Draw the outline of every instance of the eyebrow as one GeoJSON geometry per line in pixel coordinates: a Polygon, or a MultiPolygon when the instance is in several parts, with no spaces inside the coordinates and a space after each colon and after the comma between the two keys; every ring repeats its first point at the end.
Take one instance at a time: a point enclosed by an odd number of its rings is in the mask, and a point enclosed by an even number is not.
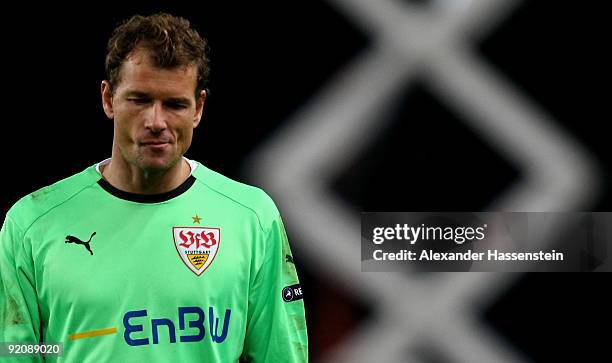
{"type": "MultiPolygon", "coordinates": [[[[191,99],[183,97],[171,97],[163,100],[165,101],[163,102],[182,103],[187,104],[191,104],[191,99]]],[[[128,97],[151,98],[151,96],[148,94],[144,92],[136,91],[127,91],[125,97],[128,97]]]]}
{"type": "Polygon", "coordinates": [[[167,102],[177,103],[186,104],[191,104],[191,99],[187,98],[179,97],[174,97],[166,99],[167,102]]]}
{"type": "Polygon", "coordinates": [[[136,91],[129,91],[124,95],[127,97],[140,97],[144,98],[146,97],[150,97],[147,93],[136,91]]]}

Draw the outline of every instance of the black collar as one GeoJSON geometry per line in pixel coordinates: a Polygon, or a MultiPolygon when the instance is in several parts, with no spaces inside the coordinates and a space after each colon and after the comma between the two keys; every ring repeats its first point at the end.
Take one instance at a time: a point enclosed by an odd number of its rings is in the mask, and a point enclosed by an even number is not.
{"type": "Polygon", "coordinates": [[[157,203],[167,201],[184,193],[193,185],[196,179],[193,175],[190,175],[183,183],[176,188],[168,192],[157,194],[140,194],[123,191],[113,186],[102,177],[97,183],[107,192],[121,199],[141,203],[157,203]]]}

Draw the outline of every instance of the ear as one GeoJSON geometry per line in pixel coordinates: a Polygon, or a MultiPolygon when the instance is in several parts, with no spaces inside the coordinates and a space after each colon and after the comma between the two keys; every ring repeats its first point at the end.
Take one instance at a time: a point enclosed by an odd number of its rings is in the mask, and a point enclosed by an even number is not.
{"type": "Polygon", "coordinates": [[[113,119],[114,117],[113,105],[112,101],[111,88],[110,84],[107,80],[103,80],[101,84],[101,91],[102,105],[105,113],[109,119],[113,119]]]}
{"type": "Polygon", "coordinates": [[[202,115],[206,97],[207,96],[207,92],[206,90],[202,90],[197,100],[196,101],[196,110],[194,118],[194,128],[198,126],[201,120],[202,115]]]}

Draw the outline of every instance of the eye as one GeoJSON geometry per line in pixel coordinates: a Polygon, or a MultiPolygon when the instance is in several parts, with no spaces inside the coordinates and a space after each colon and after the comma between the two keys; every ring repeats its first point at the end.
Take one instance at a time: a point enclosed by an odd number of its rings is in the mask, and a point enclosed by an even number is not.
{"type": "Polygon", "coordinates": [[[171,102],[167,103],[167,105],[168,107],[176,110],[180,110],[185,109],[188,107],[186,104],[178,102],[171,102]]]}
{"type": "Polygon", "coordinates": [[[138,105],[142,105],[148,103],[149,101],[149,99],[145,98],[132,97],[127,99],[130,102],[138,105]]]}

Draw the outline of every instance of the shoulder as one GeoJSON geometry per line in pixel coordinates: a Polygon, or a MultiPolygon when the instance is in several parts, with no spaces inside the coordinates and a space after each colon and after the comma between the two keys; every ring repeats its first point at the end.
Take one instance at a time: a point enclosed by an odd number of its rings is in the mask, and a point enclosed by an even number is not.
{"type": "Polygon", "coordinates": [[[236,181],[208,168],[202,164],[198,162],[198,165],[193,174],[196,178],[197,182],[202,184],[211,191],[218,194],[218,195],[231,201],[241,208],[246,208],[255,213],[260,221],[262,228],[267,229],[279,216],[279,212],[274,202],[268,194],[260,188],[236,181]]]}
{"type": "Polygon", "coordinates": [[[72,198],[80,192],[98,181],[100,177],[95,168],[95,164],[80,172],[61,180],[53,184],[39,189],[23,197],[12,206],[6,215],[15,223],[18,224],[21,228],[26,229],[31,225],[39,218],[58,206],[64,203],[72,198]]]}

